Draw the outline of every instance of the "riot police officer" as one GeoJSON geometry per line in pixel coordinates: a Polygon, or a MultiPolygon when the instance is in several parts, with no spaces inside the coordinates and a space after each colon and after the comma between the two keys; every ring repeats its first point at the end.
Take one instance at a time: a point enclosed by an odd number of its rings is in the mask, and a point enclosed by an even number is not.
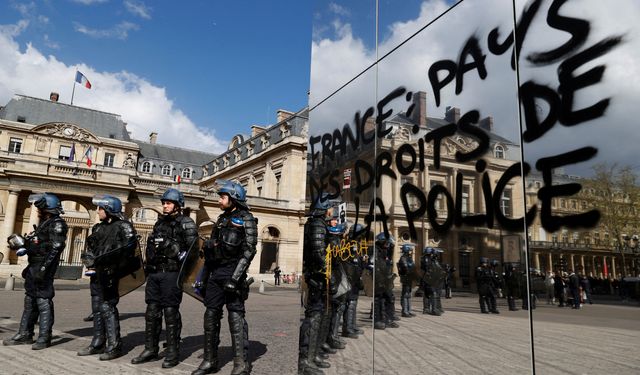
{"type": "Polygon", "coordinates": [[[402,317],[412,317],[416,315],[411,312],[411,294],[413,278],[413,274],[415,265],[413,258],[413,252],[415,248],[415,244],[403,244],[401,247],[402,254],[397,264],[398,273],[400,277],[402,287],[401,298],[402,313],[401,314],[402,317]]]}
{"type": "Polygon", "coordinates": [[[493,313],[497,314],[500,312],[495,308],[495,304],[491,300],[495,300],[494,283],[494,277],[489,267],[489,259],[485,257],[480,257],[480,266],[476,270],[475,274],[478,286],[479,302],[482,313],[493,313]]]}
{"type": "Polygon", "coordinates": [[[110,360],[122,356],[122,345],[120,333],[119,313],[117,307],[119,300],[119,267],[123,259],[134,258],[137,245],[137,235],[133,226],[122,214],[122,202],[116,197],[105,195],[98,195],[93,198],[93,204],[98,207],[97,212],[100,222],[93,226],[91,235],[87,238],[87,249],[82,255],[83,262],[87,268],[97,268],[97,273],[91,276],[90,281],[91,302],[93,318],[93,337],[89,346],[81,350],[76,354],[83,356],[101,353],[100,360],[110,360]]]}
{"type": "Polygon", "coordinates": [[[55,292],[53,285],[53,281],[58,265],[60,257],[64,249],[68,228],[64,219],[60,216],[63,212],[59,197],[46,192],[45,194],[33,194],[29,196],[29,202],[34,204],[38,211],[40,223],[33,232],[24,238],[18,235],[9,236],[9,245],[12,250],[18,250],[20,255],[28,254],[28,266],[22,271],[22,276],[25,280],[24,286],[25,290],[24,309],[18,333],[8,340],[4,340],[4,345],[32,344],[32,350],[40,350],[51,346],[52,330],[54,322],[54,308],[53,299],[55,292]],[[39,334],[37,340],[33,343],[34,326],[39,317],[39,334]]]}
{"type": "Polygon", "coordinates": [[[502,276],[498,271],[499,261],[493,258],[490,262],[490,270],[492,277],[492,293],[489,299],[490,305],[490,311],[494,313],[498,312],[497,307],[497,297],[502,297],[502,290],[504,283],[502,276]]]}
{"type": "Polygon", "coordinates": [[[423,250],[423,254],[421,260],[421,268],[423,272],[422,281],[424,291],[423,300],[423,314],[428,314],[438,316],[442,315],[444,312],[441,302],[441,296],[442,285],[444,278],[444,272],[438,259],[440,251],[432,247],[428,247],[423,250]]]}
{"type": "Polygon", "coordinates": [[[375,255],[372,257],[375,269],[375,278],[374,282],[375,286],[374,301],[374,329],[396,328],[400,326],[396,322],[394,301],[395,303],[395,297],[393,293],[393,285],[394,275],[392,271],[392,265],[393,249],[395,245],[395,241],[394,237],[383,232],[376,235],[375,244],[375,255]]]}
{"type": "Polygon", "coordinates": [[[324,343],[321,332],[322,321],[328,306],[326,302],[328,295],[326,275],[328,265],[326,261],[327,236],[328,232],[327,221],[332,215],[332,203],[329,199],[328,194],[324,193],[316,198],[311,207],[304,229],[303,256],[303,272],[307,289],[307,298],[305,306],[305,317],[301,323],[300,329],[299,342],[298,375],[315,375],[323,373],[321,369],[330,367],[329,363],[323,360],[321,347],[324,343]]]}
{"type": "Polygon", "coordinates": [[[505,285],[506,291],[506,296],[508,304],[509,311],[518,311],[516,304],[516,298],[520,295],[521,287],[521,280],[520,273],[517,269],[517,263],[511,263],[507,265],[504,274],[505,285]]]}
{"type": "Polygon", "coordinates": [[[345,271],[343,265],[342,255],[338,253],[339,250],[344,243],[346,228],[345,224],[338,223],[338,210],[334,208],[327,229],[328,232],[326,241],[332,250],[331,259],[330,291],[331,299],[331,306],[330,313],[323,320],[321,328],[323,337],[326,337],[326,342],[332,349],[345,349],[346,343],[339,337],[338,332],[340,325],[340,321],[346,309],[346,300],[347,294],[351,288],[345,271]]]}
{"type": "Polygon", "coordinates": [[[452,289],[453,277],[454,273],[457,269],[448,264],[445,264],[444,267],[445,276],[444,279],[444,290],[445,298],[447,299],[451,299],[452,297],[452,289]]]}
{"type": "Polygon", "coordinates": [[[357,338],[359,334],[363,334],[365,332],[357,327],[356,320],[357,307],[360,291],[364,289],[364,285],[361,277],[365,266],[363,254],[366,248],[361,245],[366,242],[366,232],[363,225],[357,224],[350,228],[348,238],[351,242],[351,256],[344,264],[345,271],[348,277],[351,288],[346,299],[346,307],[343,318],[343,323],[342,336],[352,338],[357,338]]]}
{"type": "Polygon", "coordinates": [[[206,307],[203,324],[205,339],[203,362],[192,374],[206,374],[218,371],[218,350],[221,321],[223,313],[222,307],[226,304],[234,357],[232,375],[250,374],[251,368],[248,358],[249,343],[248,338],[248,327],[245,317],[245,301],[248,296],[247,273],[250,264],[256,253],[257,235],[257,220],[250,212],[246,200],[246,191],[239,183],[224,180],[218,182],[219,207],[223,212],[218,218],[212,231],[210,239],[205,242],[204,249],[205,266],[209,275],[205,289],[204,303],[206,307]]]}
{"type": "Polygon", "coordinates": [[[145,270],[148,274],[145,292],[145,300],[147,307],[145,314],[145,348],[140,355],[132,359],[133,364],[143,363],[157,358],[159,349],[159,337],[161,330],[163,313],[165,318],[166,332],[166,352],[162,367],[169,368],[176,366],[179,362],[179,348],[182,323],[179,308],[182,298],[182,291],[178,285],[179,270],[187,254],[193,246],[197,247],[198,234],[196,224],[189,216],[183,215],[184,197],[180,191],[170,188],[165,191],[161,198],[163,213],[156,222],[152,232],[147,241],[145,270]]]}

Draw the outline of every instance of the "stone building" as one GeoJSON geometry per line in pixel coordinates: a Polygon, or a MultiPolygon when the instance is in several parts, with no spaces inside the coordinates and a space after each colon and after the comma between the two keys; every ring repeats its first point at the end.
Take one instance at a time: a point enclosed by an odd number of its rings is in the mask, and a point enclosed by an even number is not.
{"type": "MultiPolygon", "coordinates": [[[[259,221],[259,235],[258,253],[249,271],[254,274],[267,271],[278,264],[285,273],[301,271],[301,217],[304,210],[305,157],[307,120],[305,109],[298,113],[279,111],[276,123],[266,127],[254,126],[250,135],[238,135],[233,138],[227,151],[220,155],[156,144],[157,134],[152,132],[148,142],[132,139],[120,115],[17,94],[0,110],[0,238],[6,238],[12,233],[28,233],[37,221],[36,210],[27,203],[27,197],[34,192],[52,192],[62,199],[69,230],[67,246],[61,259],[61,277],[76,277],[81,274],[80,257],[87,235],[98,217],[90,199],[96,194],[110,194],[122,199],[126,216],[131,217],[141,237],[142,248],[161,208],[159,197],[169,186],[183,191],[190,215],[201,227],[201,235],[209,236],[210,224],[221,213],[217,207],[217,196],[211,189],[217,178],[236,179],[248,188],[248,202],[259,221]]],[[[6,242],[0,241],[3,258],[0,275],[19,274],[25,260],[8,251],[6,242]]]]}

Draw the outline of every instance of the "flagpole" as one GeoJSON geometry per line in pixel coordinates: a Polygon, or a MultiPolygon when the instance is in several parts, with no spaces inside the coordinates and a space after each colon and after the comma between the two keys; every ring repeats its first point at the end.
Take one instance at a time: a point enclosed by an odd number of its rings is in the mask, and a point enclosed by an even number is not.
{"type": "Polygon", "coordinates": [[[72,92],[71,102],[70,105],[73,105],[73,101],[75,89],[76,82],[74,77],[74,82],[72,92]]]}

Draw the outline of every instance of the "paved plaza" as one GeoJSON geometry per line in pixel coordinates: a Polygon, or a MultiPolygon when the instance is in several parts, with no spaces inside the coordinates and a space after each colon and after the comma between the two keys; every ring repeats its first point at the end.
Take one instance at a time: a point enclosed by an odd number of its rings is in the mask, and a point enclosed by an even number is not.
{"type": "MultiPolygon", "coordinates": [[[[476,295],[462,293],[449,300],[443,300],[447,312],[440,317],[419,314],[413,318],[403,318],[399,323],[401,328],[373,331],[368,316],[371,299],[363,296],[360,301],[358,319],[366,334],[357,339],[347,339],[347,347],[330,358],[332,366],[325,374],[531,374],[530,327],[527,311],[508,312],[503,300],[500,315],[480,315],[476,295]]],[[[29,346],[0,346],[1,374],[101,374],[112,373],[135,374],[155,373],[170,374],[189,374],[201,361],[203,340],[202,327],[203,306],[196,300],[185,295],[181,309],[183,321],[181,363],[173,369],[160,369],[162,360],[135,366],[129,361],[142,351],[144,339],[144,292],[142,288],[122,298],[119,307],[125,356],[112,361],[100,362],[96,356],[78,357],[75,352],[90,343],[93,324],[82,320],[89,312],[90,301],[88,288],[61,284],[54,301],[56,309],[53,346],[43,351],[32,351],[29,346]]],[[[581,311],[541,304],[534,312],[536,374],[640,374],[640,358],[637,347],[640,342],[639,306],[609,301],[585,306],[581,311]]],[[[292,374],[296,373],[299,319],[301,315],[299,294],[293,286],[266,287],[265,295],[253,289],[247,304],[247,318],[250,329],[251,359],[254,369],[253,374],[292,374]]],[[[16,332],[22,310],[23,290],[0,291],[0,339],[8,338],[16,332]]],[[[227,321],[223,318],[220,349],[221,374],[229,374],[233,365],[227,321]]],[[[421,300],[414,298],[414,312],[418,313],[421,300]]]]}

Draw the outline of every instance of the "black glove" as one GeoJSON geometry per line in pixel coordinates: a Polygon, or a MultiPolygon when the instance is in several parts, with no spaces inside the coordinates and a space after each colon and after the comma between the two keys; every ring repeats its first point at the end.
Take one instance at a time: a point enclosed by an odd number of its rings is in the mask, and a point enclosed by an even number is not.
{"type": "Polygon", "coordinates": [[[237,292],[238,290],[236,282],[235,282],[231,279],[229,279],[224,285],[223,287],[226,292],[237,292]]]}

